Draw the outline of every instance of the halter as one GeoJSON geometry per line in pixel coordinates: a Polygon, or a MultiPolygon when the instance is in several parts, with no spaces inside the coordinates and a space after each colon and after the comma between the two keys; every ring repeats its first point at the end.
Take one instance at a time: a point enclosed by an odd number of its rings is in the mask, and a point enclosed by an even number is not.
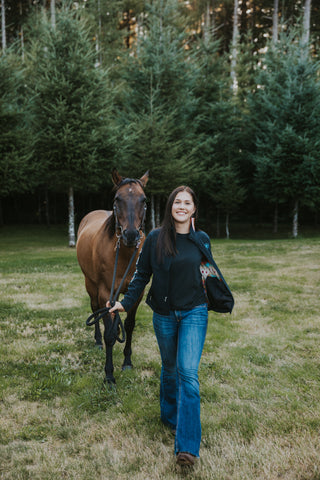
{"type": "MultiPolygon", "coordinates": [[[[118,244],[123,236],[123,228],[119,221],[118,220],[116,203],[114,201],[113,206],[113,213],[115,220],[115,233],[118,239],[117,245],[118,244]],[[119,231],[120,233],[117,232],[119,231]]],[[[144,203],[144,209],[142,219],[140,225],[138,229],[139,232],[143,232],[145,226],[145,222],[147,207],[146,203],[144,203]]],[[[138,242],[138,246],[140,244],[142,236],[142,234],[140,234],[140,238],[138,242]]]]}

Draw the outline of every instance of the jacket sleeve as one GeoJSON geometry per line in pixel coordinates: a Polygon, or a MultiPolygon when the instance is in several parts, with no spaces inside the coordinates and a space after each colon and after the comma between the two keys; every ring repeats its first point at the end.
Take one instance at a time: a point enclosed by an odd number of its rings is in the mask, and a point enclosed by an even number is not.
{"type": "Polygon", "coordinates": [[[150,261],[151,253],[151,237],[148,236],[144,243],[138,260],[136,265],[136,269],[128,288],[127,292],[121,302],[121,303],[127,313],[130,310],[140,297],[149,281],[152,274],[151,259],[150,261]]]}

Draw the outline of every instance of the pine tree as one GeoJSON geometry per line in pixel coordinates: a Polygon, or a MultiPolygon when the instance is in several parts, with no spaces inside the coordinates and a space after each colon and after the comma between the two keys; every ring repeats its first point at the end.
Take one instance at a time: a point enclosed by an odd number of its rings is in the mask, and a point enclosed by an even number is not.
{"type": "Polygon", "coordinates": [[[160,0],[149,7],[144,26],[146,33],[139,40],[139,49],[134,56],[128,54],[120,75],[127,80],[120,96],[121,108],[119,117],[122,135],[122,161],[128,171],[139,172],[150,169],[149,191],[155,196],[159,211],[160,198],[167,195],[178,184],[192,181],[193,164],[191,135],[193,126],[189,122],[193,105],[192,92],[190,91],[191,79],[184,43],[184,28],[180,28],[176,2],[172,0],[160,0]]]}
{"type": "MultiPolygon", "coordinates": [[[[216,207],[218,218],[221,210],[226,216],[226,235],[229,236],[229,219],[230,213],[235,212],[244,199],[245,191],[241,185],[243,180],[239,174],[242,157],[241,151],[242,141],[241,116],[236,97],[233,93],[232,82],[226,60],[217,55],[218,44],[214,42],[207,43],[201,42],[198,52],[198,74],[196,78],[195,94],[197,101],[197,114],[195,120],[196,131],[194,138],[198,143],[197,147],[198,169],[201,174],[199,180],[201,189],[213,202],[216,207]]],[[[220,230],[218,220],[216,236],[220,235],[220,230]]]]}
{"type": "MultiPolygon", "coordinates": [[[[30,131],[27,127],[27,117],[28,117],[24,84],[24,73],[18,58],[11,49],[7,49],[6,54],[0,55],[0,180],[0,199],[17,193],[21,193],[32,189],[37,182],[38,165],[31,164],[30,160],[32,156],[31,138],[30,131]]],[[[0,224],[3,224],[1,205],[0,207],[0,224]]]]}
{"type": "Polygon", "coordinates": [[[299,204],[306,204],[313,205],[319,196],[320,192],[319,141],[320,91],[317,75],[319,64],[314,60],[304,55],[296,36],[292,34],[282,35],[277,45],[270,45],[257,79],[258,89],[251,97],[249,101],[255,138],[256,150],[255,159],[257,184],[265,199],[275,205],[289,201],[294,208],[293,237],[297,236],[297,217],[299,204]]]}
{"type": "Polygon", "coordinates": [[[43,183],[45,188],[68,192],[69,200],[69,243],[72,247],[75,243],[73,221],[73,191],[94,191],[108,178],[111,167],[111,159],[114,153],[110,93],[108,89],[108,79],[104,71],[95,67],[95,48],[80,17],[67,10],[56,12],[56,27],[52,27],[46,15],[42,16],[32,47],[30,58],[30,84],[33,88],[34,99],[33,104],[36,158],[40,159],[44,168],[43,183]]]}

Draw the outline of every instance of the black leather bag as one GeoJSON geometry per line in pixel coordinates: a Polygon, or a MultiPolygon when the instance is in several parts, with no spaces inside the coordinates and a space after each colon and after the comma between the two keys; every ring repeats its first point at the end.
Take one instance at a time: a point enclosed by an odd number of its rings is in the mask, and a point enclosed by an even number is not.
{"type": "Polygon", "coordinates": [[[229,288],[224,280],[222,276],[214,266],[207,262],[202,262],[200,266],[200,271],[202,276],[202,280],[204,288],[208,302],[208,309],[220,313],[231,313],[234,305],[234,301],[233,296],[229,288]]]}

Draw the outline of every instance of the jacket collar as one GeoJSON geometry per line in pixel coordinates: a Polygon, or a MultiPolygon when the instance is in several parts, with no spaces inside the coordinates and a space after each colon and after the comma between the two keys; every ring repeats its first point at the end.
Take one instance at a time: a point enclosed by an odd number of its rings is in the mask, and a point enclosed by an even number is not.
{"type": "Polygon", "coordinates": [[[191,240],[197,245],[201,252],[208,261],[212,263],[213,262],[213,258],[210,249],[206,247],[202,240],[199,232],[195,231],[191,225],[189,236],[190,240],[191,240]]]}

